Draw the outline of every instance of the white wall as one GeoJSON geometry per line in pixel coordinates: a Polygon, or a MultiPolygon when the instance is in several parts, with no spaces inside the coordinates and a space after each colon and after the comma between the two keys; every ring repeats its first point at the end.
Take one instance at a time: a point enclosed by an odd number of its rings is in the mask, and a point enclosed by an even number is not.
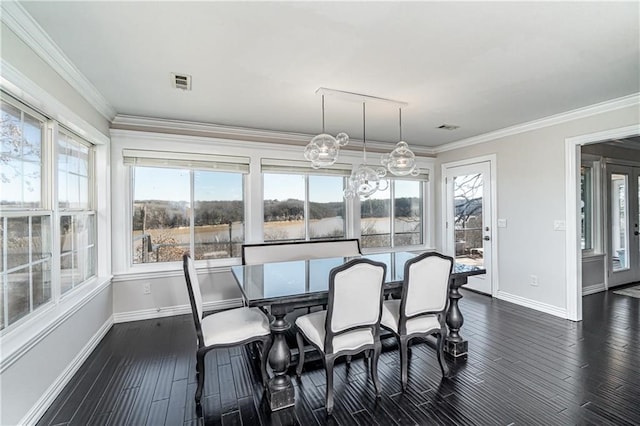
{"type": "MultiPolygon", "coordinates": [[[[640,112],[637,105],[514,135],[499,138],[483,143],[438,153],[435,179],[440,181],[440,164],[491,154],[495,154],[497,158],[497,217],[507,219],[508,228],[497,228],[498,258],[498,293],[497,297],[545,310],[561,316],[566,312],[566,277],[565,238],[564,231],[553,231],[554,220],[565,220],[565,139],[572,137],[635,124],[639,122],[640,112]],[[529,275],[538,275],[538,287],[529,285],[529,275]]],[[[438,247],[442,247],[442,227],[437,227],[438,247]]],[[[442,202],[437,193],[438,205],[442,202]]],[[[442,223],[442,218],[438,217],[437,223],[442,223]]],[[[440,216],[441,210],[435,212],[440,216]]]]}
{"type": "Polygon", "coordinates": [[[0,425],[11,425],[33,423],[38,420],[72,376],[112,326],[112,294],[110,285],[106,285],[76,312],[65,320],[43,334],[42,339],[37,341],[33,347],[27,350],[1,373],[0,380],[1,398],[0,413],[0,425]]]}
{"type": "Polygon", "coordinates": [[[97,269],[100,277],[67,294],[60,301],[43,306],[27,320],[3,331],[0,341],[1,360],[0,371],[0,425],[34,423],[84,360],[112,325],[112,295],[110,279],[110,234],[104,231],[110,227],[109,206],[110,201],[108,121],[46,63],[2,23],[0,27],[2,63],[2,88],[50,117],[63,123],[95,143],[100,143],[96,151],[97,181],[100,185],[97,198],[98,238],[99,253],[97,269]]]}

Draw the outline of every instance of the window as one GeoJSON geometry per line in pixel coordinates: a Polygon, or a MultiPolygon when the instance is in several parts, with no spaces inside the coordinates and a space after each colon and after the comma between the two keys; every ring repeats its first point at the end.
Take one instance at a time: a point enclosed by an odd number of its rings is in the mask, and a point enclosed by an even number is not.
{"type": "Polygon", "coordinates": [[[418,180],[406,180],[396,179],[389,181],[389,189],[385,191],[379,191],[375,193],[367,200],[361,200],[361,244],[363,248],[399,247],[423,244],[423,226],[424,220],[423,207],[424,203],[423,194],[423,182],[418,180]]]}
{"type": "Polygon", "coordinates": [[[241,257],[241,246],[244,241],[245,212],[244,195],[244,174],[248,172],[249,158],[198,155],[144,151],[125,150],[125,164],[132,165],[132,264],[180,261],[185,250],[189,250],[196,260],[241,257]]]}
{"type": "Polygon", "coordinates": [[[36,113],[20,106],[14,102],[3,98],[1,104],[1,163],[2,167],[0,183],[1,230],[2,258],[0,264],[0,270],[2,277],[2,287],[0,291],[0,329],[4,329],[52,299],[51,274],[52,263],[51,246],[51,211],[46,209],[47,201],[41,190],[46,187],[44,168],[45,155],[43,155],[45,119],[36,113]]]}
{"type": "Polygon", "coordinates": [[[264,241],[301,240],[307,240],[345,237],[345,202],[343,198],[344,177],[340,176],[299,174],[263,173],[264,201],[264,241]]]}
{"type": "Polygon", "coordinates": [[[581,246],[583,250],[589,250],[593,249],[593,167],[590,165],[583,165],[581,168],[581,246]]]}
{"type": "Polygon", "coordinates": [[[96,257],[95,236],[95,213],[93,209],[92,178],[93,151],[90,145],[77,140],[73,136],[61,130],[58,134],[58,204],[60,212],[60,245],[61,293],[63,294],[95,275],[96,269],[95,261],[96,257]]]}
{"type": "Polygon", "coordinates": [[[11,326],[40,307],[63,295],[96,275],[96,222],[93,198],[94,147],[61,127],[57,132],[45,132],[45,129],[58,129],[57,124],[3,93],[1,122],[0,237],[2,252],[0,271],[2,285],[0,292],[0,330],[11,326]],[[59,250],[52,238],[59,235],[59,250]],[[54,270],[54,258],[59,260],[59,269],[54,270]]]}

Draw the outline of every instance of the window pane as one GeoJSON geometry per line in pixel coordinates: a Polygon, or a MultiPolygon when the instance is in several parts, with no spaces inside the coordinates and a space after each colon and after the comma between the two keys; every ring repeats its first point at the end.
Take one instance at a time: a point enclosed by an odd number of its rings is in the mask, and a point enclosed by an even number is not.
{"type": "Polygon", "coordinates": [[[628,221],[627,210],[627,187],[628,189],[627,175],[623,174],[611,174],[611,218],[611,228],[612,251],[613,270],[627,269],[629,266],[629,260],[627,254],[628,241],[627,226],[628,221]]]}
{"type": "Polygon", "coordinates": [[[33,216],[31,217],[5,217],[0,219],[0,223],[3,223],[2,233],[6,233],[6,242],[3,235],[1,241],[2,245],[3,259],[6,255],[7,274],[3,276],[2,289],[2,314],[2,323],[0,328],[6,327],[24,316],[37,307],[51,300],[50,223],[50,216],[33,216]],[[7,302],[7,311],[3,311],[7,302]],[[30,299],[33,296],[33,307],[30,299]],[[33,288],[30,288],[30,281],[33,288]]]}
{"type": "Polygon", "coordinates": [[[32,248],[32,261],[36,261],[42,259],[51,257],[51,250],[50,245],[51,241],[50,220],[49,216],[35,216],[31,218],[32,248]]]}
{"type": "Polygon", "coordinates": [[[2,167],[0,174],[0,205],[5,207],[22,208],[41,208],[41,187],[42,169],[41,160],[43,123],[5,102],[1,102],[1,112],[0,121],[1,141],[0,163],[2,167]]]}
{"type": "Polygon", "coordinates": [[[243,175],[238,173],[209,172],[205,171],[194,171],[194,211],[195,259],[209,259],[235,257],[241,257],[241,246],[244,240],[244,213],[243,190],[243,175]]]}
{"type": "Polygon", "coordinates": [[[15,217],[13,218],[7,218],[7,266],[8,270],[20,266],[29,264],[29,217],[15,217]]]}
{"type": "Polygon", "coordinates": [[[581,245],[582,249],[593,249],[592,238],[592,213],[593,209],[592,204],[592,166],[583,166],[581,169],[581,245]]]}
{"type": "Polygon", "coordinates": [[[32,268],[33,284],[33,305],[34,309],[42,305],[51,299],[51,263],[47,261],[40,263],[34,264],[32,268]]]}
{"type": "Polygon", "coordinates": [[[455,215],[454,219],[455,235],[455,255],[456,261],[466,264],[481,265],[484,260],[482,246],[483,248],[483,197],[484,175],[481,173],[466,175],[458,175],[453,178],[454,192],[454,203],[455,215]]]}
{"type": "Polygon", "coordinates": [[[305,196],[305,179],[303,175],[272,174],[263,174],[264,180],[264,241],[287,240],[302,240],[306,239],[305,232],[304,204],[305,196]]]}
{"type": "Polygon", "coordinates": [[[189,246],[190,235],[189,224],[190,174],[189,170],[148,167],[134,167],[132,171],[134,180],[133,187],[133,263],[178,261],[182,259],[182,254],[189,246]]]}
{"type": "Polygon", "coordinates": [[[309,225],[310,239],[331,238],[344,238],[345,234],[345,222],[344,218],[345,210],[345,203],[343,195],[344,183],[344,178],[337,176],[309,176],[309,225]]]}
{"type": "Polygon", "coordinates": [[[76,266],[74,263],[74,254],[76,249],[74,238],[74,225],[72,216],[60,216],[60,249],[61,255],[60,259],[61,279],[61,293],[63,294],[67,291],[73,288],[76,281],[75,275],[77,275],[76,266]]]}
{"type": "Polygon", "coordinates": [[[13,323],[24,316],[29,313],[29,268],[25,267],[14,271],[7,274],[7,278],[8,288],[7,292],[8,300],[8,323],[9,325],[13,323]]]}
{"type": "Polygon", "coordinates": [[[422,194],[422,183],[419,181],[410,181],[398,180],[394,182],[395,193],[394,208],[394,246],[400,246],[417,245],[422,244],[423,229],[422,194]]]}
{"type": "Polygon", "coordinates": [[[89,209],[89,157],[90,151],[88,147],[74,140],[70,137],[63,133],[58,133],[58,191],[59,205],[61,208],[76,209],[89,209]]]}
{"type": "Polygon", "coordinates": [[[390,228],[390,190],[378,191],[372,195],[369,199],[361,200],[361,243],[363,248],[384,247],[391,247],[390,228]]]}

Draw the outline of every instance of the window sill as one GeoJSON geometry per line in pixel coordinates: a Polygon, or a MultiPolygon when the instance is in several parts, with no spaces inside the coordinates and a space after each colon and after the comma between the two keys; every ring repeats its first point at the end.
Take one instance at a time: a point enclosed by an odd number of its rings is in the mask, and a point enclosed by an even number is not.
{"type": "MultiPolygon", "coordinates": [[[[173,262],[161,262],[157,263],[153,262],[140,264],[130,265],[122,271],[114,272],[114,281],[122,281],[123,276],[129,278],[140,277],[146,277],[166,273],[166,276],[183,275],[183,265],[182,261],[175,261],[173,262]]],[[[227,268],[231,266],[240,265],[242,260],[239,256],[235,258],[227,258],[211,260],[198,260],[194,262],[197,270],[204,269],[213,270],[221,268],[227,268]]]]}
{"type": "Polygon", "coordinates": [[[52,302],[31,314],[23,323],[12,326],[0,337],[1,356],[0,369],[0,374],[8,368],[59,326],[111,284],[111,276],[95,278],[83,284],[80,288],[61,298],[58,304],[52,302]]]}
{"type": "Polygon", "coordinates": [[[601,258],[605,256],[605,253],[587,252],[583,252],[582,254],[582,258],[583,260],[590,259],[601,258]]]}

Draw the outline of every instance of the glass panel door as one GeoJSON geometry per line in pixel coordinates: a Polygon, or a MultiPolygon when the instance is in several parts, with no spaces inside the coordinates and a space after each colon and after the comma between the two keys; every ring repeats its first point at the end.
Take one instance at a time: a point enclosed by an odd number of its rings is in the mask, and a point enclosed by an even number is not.
{"type": "Polygon", "coordinates": [[[447,215],[446,228],[447,254],[455,257],[456,262],[483,267],[487,270],[487,274],[470,277],[466,286],[474,290],[491,295],[492,291],[491,256],[492,252],[491,179],[490,161],[484,161],[461,166],[445,167],[447,215]]]}
{"type": "Polygon", "coordinates": [[[639,226],[640,222],[639,191],[640,184],[639,182],[640,168],[611,164],[607,164],[608,200],[608,254],[609,268],[608,287],[630,283],[640,279],[640,238],[639,226]]]}

